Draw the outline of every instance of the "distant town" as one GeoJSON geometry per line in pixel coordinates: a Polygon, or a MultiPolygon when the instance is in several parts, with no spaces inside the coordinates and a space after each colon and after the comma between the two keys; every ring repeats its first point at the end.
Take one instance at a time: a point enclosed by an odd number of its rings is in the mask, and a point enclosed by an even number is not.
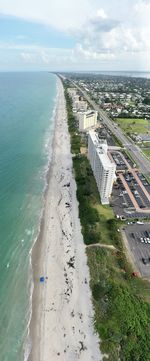
{"type": "Polygon", "coordinates": [[[72,75],[71,77],[75,82],[77,84],[82,87],[88,92],[89,92],[93,100],[98,104],[107,112],[109,112],[109,116],[113,117],[113,118],[117,117],[142,118],[150,119],[150,80],[142,78],[132,78],[116,76],[109,76],[97,74],[95,75],[90,74],[85,75],[72,75]]]}
{"type": "Polygon", "coordinates": [[[91,99],[103,109],[118,125],[126,127],[126,131],[131,138],[136,141],[149,148],[149,144],[145,144],[150,141],[150,125],[148,121],[150,118],[150,80],[142,78],[130,78],[126,77],[114,76],[98,75],[100,74],[93,75],[89,74],[85,75],[71,75],[70,78],[74,80],[75,84],[84,89],[90,95],[91,99]],[[125,118],[126,120],[125,125],[121,125],[120,118],[125,118]],[[130,122],[126,121],[130,118],[130,122]],[[135,119],[139,120],[136,123],[135,119]],[[139,131],[139,127],[141,128],[139,131]]]}

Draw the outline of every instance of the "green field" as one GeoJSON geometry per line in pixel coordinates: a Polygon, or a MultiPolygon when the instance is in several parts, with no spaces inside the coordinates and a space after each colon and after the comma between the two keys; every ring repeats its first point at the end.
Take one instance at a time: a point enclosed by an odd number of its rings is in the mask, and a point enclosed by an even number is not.
{"type": "Polygon", "coordinates": [[[113,219],[114,219],[114,213],[112,208],[108,205],[103,206],[103,205],[97,203],[93,206],[98,210],[99,216],[99,229],[101,237],[100,238],[100,242],[104,244],[112,244],[111,233],[110,229],[109,228],[109,221],[113,219]]]}
{"type": "Polygon", "coordinates": [[[146,134],[150,134],[150,122],[148,120],[142,119],[138,119],[120,118],[116,118],[115,121],[127,135],[129,133],[146,134]]]}
{"type": "Polygon", "coordinates": [[[150,149],[142,149],[142,151],[146,156],[149,160],[150,158],[150,149]]]}
{"type": "Polygon", "coordinates": [[[150,142],[142,142],[144,143],[140,146],[143,148],[150,148],[150,142]]]}

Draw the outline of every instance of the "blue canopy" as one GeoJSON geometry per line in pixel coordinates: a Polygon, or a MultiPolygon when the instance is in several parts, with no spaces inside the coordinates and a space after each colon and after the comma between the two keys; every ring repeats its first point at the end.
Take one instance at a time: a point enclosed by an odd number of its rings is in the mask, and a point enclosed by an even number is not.
{"type": "Polygon", "coordinates": [[[42,284],[45,280],[45,279],[42,275],[42,277],[40,277],[40,281],[42,284]]]}

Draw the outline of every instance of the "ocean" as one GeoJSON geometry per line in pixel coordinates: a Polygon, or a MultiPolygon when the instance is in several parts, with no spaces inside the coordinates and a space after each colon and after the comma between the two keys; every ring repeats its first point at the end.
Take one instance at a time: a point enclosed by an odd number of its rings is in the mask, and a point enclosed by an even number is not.
{"type": "Polygon", "coordinates": [[[38,234],[44,199],[44,192],[46,185],[46,174],[52,151],[52,141],[54,129],[54,115],[56,103],[57,89],[57,79],[55,75],[44,72],[38,73],[0,73],[0,361],[24,361],[26,357],[26,341],[31,311],[32,278],[31,265],[31,251],[38,234]]]}

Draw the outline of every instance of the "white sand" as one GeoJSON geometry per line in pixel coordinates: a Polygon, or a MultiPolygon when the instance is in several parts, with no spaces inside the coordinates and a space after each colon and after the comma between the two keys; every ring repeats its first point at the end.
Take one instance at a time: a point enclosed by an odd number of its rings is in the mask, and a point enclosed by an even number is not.
{"type": "Polygon", "coordinates": [[[31,361],[73,361],[77,360],[84,361],[88,361],[93,360],[98,361],[102,360],[99,349],[99,342],[98,337],[94,334],[93,319],[93,312],[91,300],[91,292],[89,286],[89,274],[80,223],[78,216],[78,205],[76,197],[76,186],[72,171],[72,160],[70,152],[70,138],[68,133],[65,104],[63,88],[59,79],[59,94],[54,141],[54,149],[44,215],[44,219],[41,234],[33,253],[33,262],[35,287],[33,297],[33,311],[30,332],[30,336],[32,339],[32,350],[29,359],[31,361]],[[44,285],[39,283],[39,278],[40,274],[48,277],[44,285]]]}

